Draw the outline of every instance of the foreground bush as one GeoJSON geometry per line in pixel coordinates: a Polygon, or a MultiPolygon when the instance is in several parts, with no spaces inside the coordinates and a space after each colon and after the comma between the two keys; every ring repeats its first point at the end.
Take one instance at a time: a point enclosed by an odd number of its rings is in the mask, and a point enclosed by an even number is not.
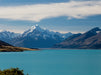
{"type": "Polygon", "coordinates": [[[19,68],[12,68],[10,69],[0,70],[0,75],[24,75],[23,70],[19,70],[19,68]]]}

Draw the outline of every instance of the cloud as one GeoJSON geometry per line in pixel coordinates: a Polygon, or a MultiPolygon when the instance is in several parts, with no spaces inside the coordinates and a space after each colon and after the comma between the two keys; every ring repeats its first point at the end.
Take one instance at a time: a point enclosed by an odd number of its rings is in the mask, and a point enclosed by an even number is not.
{"type": "Polygon", "coordinates": [[[56,17],[65,16],[69,19],[76,18],[76,19],[80,19],[90,16],[97,15],[101,15],[101,1],[69,1],[71,2],[59,3],[43,4],[26,5],[20,6],[12,6],[0,7],[0,18],[4,19],[19,20],[26,20],[39,22],[40,20],[50,18],[56,17]]]}

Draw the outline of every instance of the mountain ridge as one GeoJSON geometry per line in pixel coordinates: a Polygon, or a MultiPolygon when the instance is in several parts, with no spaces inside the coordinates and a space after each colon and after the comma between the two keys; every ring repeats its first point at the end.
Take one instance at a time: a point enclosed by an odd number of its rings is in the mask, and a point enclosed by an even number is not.
{"type": "Polygon", "coordinates": [[[55,43],[59,43],[60,42],[66,38],[72,35],[73,34],[69,32],[69,33],[64,34],[57,32],[51,31],[47,29],[44,29],[37,25],[36,25],[34,26],[33,26],[29,29],[27,30],[21,35],[12,39],[14,41],[10,41],[10,45],[11,44],[15,46],[21,47],[36,48],[48,48],[52,47],[55,43]]]}
{"type": "Polygon", "coordinates": [[[78,49],[101,49],[101,38],[100,40],[101,36],[101,29],[98,27],[96,27],[82,34],[77,34],[73,35],[66,39],[62,42],[54,45],[53,47],[56,48],[65,48],[78,49]]]}
{"type": "Polygon", "coordinates": [[[9,43],[9,39],[10,41],[11,39],[16,37],[22,34],[18,33],[16,33],[8,31],[1,31],[0,34],[0,40],[4,41],[8,43],[9,43]]]}

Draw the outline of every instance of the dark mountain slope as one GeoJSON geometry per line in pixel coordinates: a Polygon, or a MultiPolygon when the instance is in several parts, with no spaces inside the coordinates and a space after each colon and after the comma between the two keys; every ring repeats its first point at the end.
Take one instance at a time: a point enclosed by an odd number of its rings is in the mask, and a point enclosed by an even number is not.
{"type": "Polygon", "coordinates": [[[0,46],[11,46],[11,45],[7,43],[0,40],[0,46]]]}
{"type": "Polygon", "coordinates": [[[101,29],[97,27],[95,28],[94,28],[87,32],[83,34],[76,34],[71,36],[62,42],[58,44],[54,45],[54,48],[66,48],[79,49],[101,49],[101,29]],[[75,38],[75,36],[76,36],[76,37],[75,38]]]}

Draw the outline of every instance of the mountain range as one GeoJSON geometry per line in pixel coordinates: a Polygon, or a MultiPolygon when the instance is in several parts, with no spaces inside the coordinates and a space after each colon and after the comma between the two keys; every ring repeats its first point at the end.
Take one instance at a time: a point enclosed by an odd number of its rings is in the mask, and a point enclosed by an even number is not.
{"type": "Polygon", "coordinates": [[[1,31],[0,34],[0,40],[4,41],[9,43],[9,39],[10,40],[21,35],[20,33],[16,33],[8,31],[1,31]]]}
{"type": "Polygon", "coordinates": [[[98,27],[96,27],[82,34],[81,33],[77,34],[75,34],[69,37],[62,42],[54,45],[53,48],[63,48],[76,49],[101,49],[101,29],[98,27]]]}
{"type": "Polygon", "coordinates": [[[0,40],[2,40],[8,43],[9,43],[14,46],[20,47],[35,48],[49,48],[53,46],[55,44],[61,42],[65,39],[72,35],[73,34],[69,32],[69,33],[62,34],[62,33],[51,31],[50,30],[41,28],[39,25],[34,25],[36,26],[33,26],[29,29],[24,32],[25,33],[19,34],[7,31],[0,32],[0,40]]]}
{"type": "Polygon", "coordinates": [[[0,40],[3,40],[1,41],[0,42],[0,46],[11,46],[11,45],[19,47],[35,48],[52,48],[50,47],[57,48],[61,48],[76,49],[101,49],[101,29],[98,27],[96,27],[82,34],[80,33],[76,34],[72,34],[71,32],[63,34],[58,32],[51,31],[47,29],[44,29],[37,25],[36,25],[34,26],[33,26],[29,29],[24,32],[25,33],[19,34],[21,33],[16,33],[8,31],[4,31],[0,32],[0,40]],[[4,41],[6,42],[3,42],[4,41]]]}

